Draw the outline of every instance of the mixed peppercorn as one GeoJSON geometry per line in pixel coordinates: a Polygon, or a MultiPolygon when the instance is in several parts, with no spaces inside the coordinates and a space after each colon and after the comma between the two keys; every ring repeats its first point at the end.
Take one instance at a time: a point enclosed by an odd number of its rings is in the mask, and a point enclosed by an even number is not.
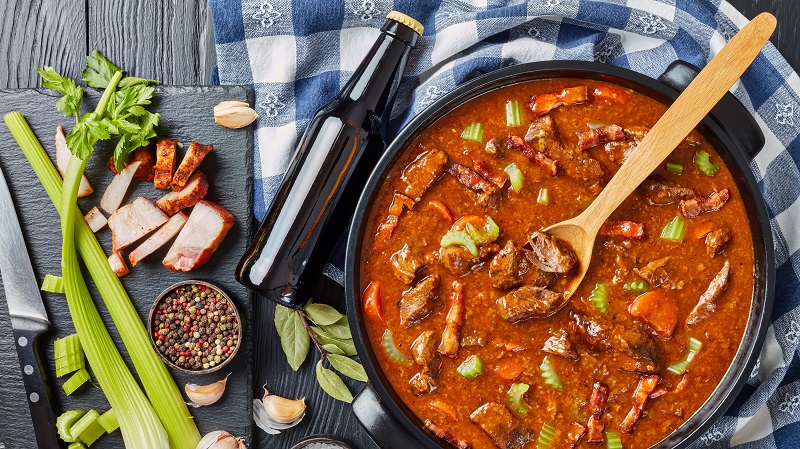
{"type": "Polygon", "coordinates": [[[153,312],[151,326],[154,342],[159,352],[174,365],[187,370],[207,370],[224,363],[234,352],[239,342],[239,322],[234,307],[222,293],[209,286],[194,283],[176,288],[160,300],[153,312]]]}

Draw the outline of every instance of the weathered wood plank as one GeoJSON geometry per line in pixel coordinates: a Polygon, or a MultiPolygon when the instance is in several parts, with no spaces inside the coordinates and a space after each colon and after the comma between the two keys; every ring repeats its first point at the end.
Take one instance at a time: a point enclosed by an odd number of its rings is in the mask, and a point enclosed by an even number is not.
{"type": "Polygon", "coordinates": [[[0,3],[0,80],[0,88],[35,87],[40,85],[36,68],[45,65],[51,65],[60,73],[74,78],[78,76],[83,68],[86,51],[85,0],[7,0],[0,3]]]}
{"type": "Polygon", "coordinates": [[[761,12],[770,12],[776,16],[778,20],[778,26],[776,31],[771,40],[795,70],[800,69],[800,47],[796,43],[800,37],[800,21],[797,14],[797,3],[793,1],[781,0],[729,0],[729,2],[747,17],[751,19],[761,12]]]}
{"type": "Polygon", "coordinates": [[[208,85],[215,58],[212,30],[206,1],[199,0],[190,1],[176,0],[118,0],[96,1],[88,0],[88,49],[98,49],[114,62],[136,76],[158,79],[164,84],[181,85],[208,85]]]}

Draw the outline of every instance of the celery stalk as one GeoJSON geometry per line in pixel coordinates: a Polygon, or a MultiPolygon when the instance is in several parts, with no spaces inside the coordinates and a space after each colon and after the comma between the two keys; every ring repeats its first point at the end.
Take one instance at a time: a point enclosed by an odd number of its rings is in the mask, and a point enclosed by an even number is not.
{"type": "MultiPolygon", "coordinates": [[[[122,284],[107,262],[107,256],[83,217],[78,211],[76,203],[72,202],[70,207],[75,227],[75,243],[99,291],[127,349],[144,388],[158,416],[166,428],[172,449],[194,449],[200,440],[200,434],[176,385],[165,365],[151,347],[145,327],[122,284]]],[[[22,150],[54,205],[60,203],[62,192],[62,180],[37,138],[21,114],[13,112],[5,116],[4,121],[22,150]]]]}

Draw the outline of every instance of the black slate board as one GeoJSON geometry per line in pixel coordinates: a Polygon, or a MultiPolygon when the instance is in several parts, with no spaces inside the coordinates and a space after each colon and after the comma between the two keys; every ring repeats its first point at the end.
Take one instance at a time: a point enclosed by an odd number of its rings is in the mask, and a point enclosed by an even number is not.
{"type": "MultiPolygon", "coordinates": [[[[141,263],[122,279],[144,321],[157,294],[173,283],[190,279],[207,280],[219,286],[231,296],[246,321],[242,345],[234,361],[218,372],[201,376],[172,372],[180,389],[188,382],[203,384],[218,380],[231,373],[225,395],[216,405],[191,410],[202,434],[223,428],[238,436],[246,436],[249,443],[252,434],[251,399],[253,395],[252,374],[252,293],[235,281],[234,270],[252,235],[252,157],[253,140],[252,129],[230,130],[214,124],[212,107],[220,101],[237,100],[252,104],[253,94],[250,88],[237,86],[215,87],[162,86],[157,88],[154,110],[161,113],[160,136],[169,137],[186,144],[195,141],[214,145],[214,150],[200,167],[209,176],[210,190],[207,198],[224,206],[236,217],[236,223],[208,264],[193,272],[181,274],[171,272],[161,265],[166,246],[141,263]]],[[[0,123],[0,164],[11,189],[37,279],[40,284],[46,273],[60,275],[60,231],[56,212],[31,168],[5,126],[0,123]]],[[[7,448],[27,448],[34,446],[33,431],[12,339],[4,292],[0,287],[0,417],[0,439],[7,448]]],[[[75,332],[63,296],[43,293],[43,298],[51,323],[51,331],[39,342],[58,412],[75,409],[106,411],[109,406],[100,389],[89,384],[68,398],[60,387],[67,377],[55,379],[52,343],[54,339],[75,332]]],[[[67,131],[74,122],[58,113],[54,107],[58,96],[46,90],[25,89],[21,90],[0,90],[0,117],[13,110],[21,111],[44,146],[53,159],[55,127],[60,123],[67,131]]],[[[98,144],[86,170],[96,193],[78,201],[83,213],[97,204],[112,176],[105,164],[111,153],[109,148],[98,144]]],[[[154,201],[165,192],[153,189],[152,183],[135,181],[125,203],[138,196],[144,196],[154,201]]],[[[100,312],[119,348],[124,348],[98,292],[90,281],[90,289],[100,312]]],[[[120,433],[116,432],[103,438],[92,446],[98,449],[123,447],[120,433]]],[[[110,248],[110,231],[106,227],[97,234],[107,253],[110,248]]],[[[88,89],[84,105],[93,107],[100,95],[88,89]]],[[[122,351],[128,365],[135,374],[126,352],[122,351]]]]}

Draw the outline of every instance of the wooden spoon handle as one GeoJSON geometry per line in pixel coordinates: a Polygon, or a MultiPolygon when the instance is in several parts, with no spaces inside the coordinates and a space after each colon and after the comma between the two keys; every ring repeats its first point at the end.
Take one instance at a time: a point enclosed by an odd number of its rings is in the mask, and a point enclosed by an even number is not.
{"type": "Polygon", "coordinates": [[[595,234],[610,215],[666,158],[697,125],[717,103],[751,64],[772,34],[777,24],[775,17],[768,13],[762,13],[755,18],[730,40],[696,77],[647,134],[612,179],[595,200],[576,220],[581,220],[586,231],[595,234]]]}

